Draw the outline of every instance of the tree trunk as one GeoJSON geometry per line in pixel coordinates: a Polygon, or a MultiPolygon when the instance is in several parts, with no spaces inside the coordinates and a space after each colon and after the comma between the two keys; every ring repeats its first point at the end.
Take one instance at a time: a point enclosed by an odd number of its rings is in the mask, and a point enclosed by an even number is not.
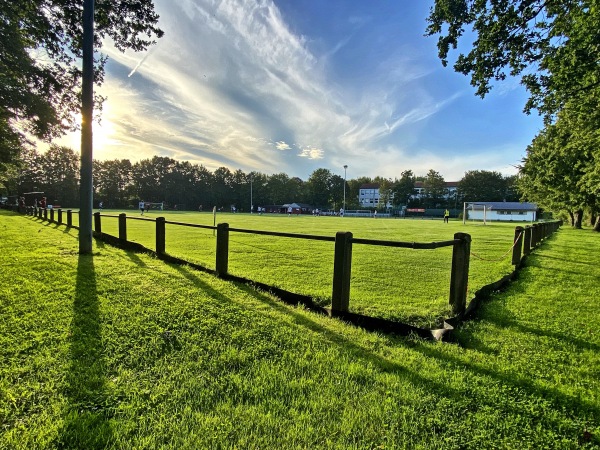
{"type": "Polygon", "coordinates": [[[575,219],[573,213],[570,211],[568,211],[568,213],[570,217],[570,223],[573,228],[575,225],[575,219]]]}
{"type": "Polygon", "coordinates": [[[574,216],[575,220],[574,224],[574,228],[579,229],[583,228],[582,227],[583,215],[583,210],[579,209],[575,211],[574,216]]]}
{"type": "Polygon", "coordinates": [[[596,219],[593,230],[597,232],[600,232],[600,216],[597,216],[596,219]]]}
{"type": "Polygon", "coordinates": [[[598,216],[597,216],[595,211],[593,209],[590,214],[590,225],[594,228],[597,221],[598,216]]]}

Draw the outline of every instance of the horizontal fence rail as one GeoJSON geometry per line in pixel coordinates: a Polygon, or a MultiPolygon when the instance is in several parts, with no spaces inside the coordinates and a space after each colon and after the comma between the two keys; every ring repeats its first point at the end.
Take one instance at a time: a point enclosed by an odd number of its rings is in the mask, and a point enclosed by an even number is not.
{"type": "MultiPolygon", "coordinates": [[[[114,242],[114,237],[102,232],[102,217],[118,219],[119,233],[117,244],[120,245],[150,250],[127,240],[127,220],[155,222],[155,251],[158,256],[166,257],[166,239],[165,224],[169,225],[216,230],[215,269],[213,273],[222,278],[229,278],[228,267],[230,233],[240,233],[309,240],[334,242],[334,259],[331,312],[333,316],[349,317],[350,283],[352,264],[352,248],[353,244],[425,250],[453,246],[449,296],[449,303],[454,314],[459,318],[465,314],[469,274],[471,235],[464,233],[455,233],[452,240],[424,243],[354,238],[351,232],[338,232],[335,237],[237,228],[230,228],[228,223],[221,223],[216,226],[203,225],[172,221],[168,221],[163,217],[151,218],[127,216],[124,212],[118,215],[104,214],[97,212],[93,214],[94,231],[97,236],[110,238],[114,242]]],[[[529,226],[516,226],[512,246],[508,253],[512,250],[512,264],[519,267],[530,252],[562,226],[562,221],[536,223],[529,226]]],[[[63,209],[45,209],[26,206],[15,211],[59,224],[63,223],[63,209]]],[[[73,211],[68,209],[66,227],[73,227],[72,218],[73,211]]]]}
{"type": "Polygon", "coordinates": [[[218,227],[207,225],[194,224],[186,223],[182,222],[170,221],[165,220],[165,223],[179,226],[195,228],[201,228],[205,229],[216,230],[217,228],[218,227]]]}
{"type": "Polygon", "coordinates": [[[353,243],[370,245],[377,246],[394,247],[399,248],[422,249],[434,249],[456,245],[458,242],[456,239],[447,241],[443,241],[427,243],[410,242],[392,241],[377,240],[357,238],[353,238],[352,241],[353,243]]]}
{"type": "Polygon", "coordinates": [[[229,231],[251,234],[264,235],[302,239],[314,240],[334,242],[336,237],[326,236],[312,235],[292,233],[278,232],[259,230],[253,230],[234,228],[229,228],[229,231]]]}

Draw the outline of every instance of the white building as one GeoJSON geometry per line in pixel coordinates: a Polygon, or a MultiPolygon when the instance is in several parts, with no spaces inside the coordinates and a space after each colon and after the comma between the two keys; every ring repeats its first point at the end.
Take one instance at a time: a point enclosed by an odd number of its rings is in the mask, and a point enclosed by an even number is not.
{"type": "MultiPolygon", "coordinates": [[[[361,207],[368,208],[374,208],[385,207],[379,204],[380,197],[380,193],[379,189],[380,185],[377,183],[368,183],[360,186],[359,191],[359,195],[358,200],[361,207]]],[[[394,194],[392,193],[385,208],[391,208],[392,206],[391,200],[394,198],[394,194]]]]}
{"type": "Polygon", "coordinates": [[[486,221],[511,221],[532,222],[536,221],[538,208],[536,204],[524,202],[471,202],[466,204],[466,208],[468,219],[486,221]]]}
{"type": "MultiPolygon", "coordinates": [[[[457,194],[458,186],[458,182],[453,181],[444,183],[445,187],[443,198],[447,199],[454,198],[457,194]]],[[[410,197],[413,198],[419,199],[425,197],[425,183],[422,181],[416,181],[414,188],[415,193],[410,197]]]]}

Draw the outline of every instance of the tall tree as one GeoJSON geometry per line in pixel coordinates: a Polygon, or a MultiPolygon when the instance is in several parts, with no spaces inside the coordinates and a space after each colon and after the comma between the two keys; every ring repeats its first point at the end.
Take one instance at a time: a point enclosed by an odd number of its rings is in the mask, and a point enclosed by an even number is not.
{"type": "Polygon", "coordinates": [[[152,159],[145,159],[133,164],[132,173],[134,188],[134,192],[136,196],[136,200],[143,200],[153,202],[162,201],[162,194],[160,190],[160,175],[154,163],[156,156],[152,159]]]}
{"type": "Polygon", "coordinates": [[[318,208],[328,208],[333,206],[331,202],[332,196],[332,174],[330,170],[323,168],[319,168],[312,172],[307,182],[309,198],[310,199],[309,203],[318,208]]]}
{"type": "MultiPolygon", "coordinates": [[[[574,114],[568,114],[568,110],[561,113],[556,123],[548,126],[536,137],[528,148],[520,171],[519,186],[525,197],[540,204],[544,208],[556,211],[565,211],[573,217],[573,226],[581,228],[585,210],[595,217],[600,209],[600,192],[597,185],[590,186],[588,182],[597,173],[598,161],[598,146],[600,142],[600,133],[597,128],[591,129],[586,128],[587,118],[574,114]]],[[[596,230],[600,229],[600,225],[595,223],[596,230]]]]}
{"type": "Polygon", "coordinates": [[[518,175],[511,175],[505,177],[506,189],[504,199],[510,202],[518,202],[520,199],[520,193],[518,185],[518,175]]]}
{"type": "Polygon", "coordinates": [[[277,205],[297,201],[295,202],[302,201],[298,198],[293,198],[289,189],[289,183],[290,179],[288,175],[284,173],[277,173],[268,177],[267,185],[266,186],[269,203],[277,205]]]}
{"type": "Polygon", "coordinates": [[[442,175],[438,172],[432,169],[430,169],[426,176],[424,181],[425,199],[425,207],[434,208],[440,207],[446,193],[445,181],[442,175]]]}
{"type": "Polygon", "coordinates": [[[387,178],[381,177],[376,177],[375,182],[379,184],[379,199],[378,208],[383,209],[387,209],[387,205],[392,202],[391,201],[394,195],[394,184],[392,180],[387,178]]]}
{"type": "Polygon", "coordinates": [[[192,202],[189,201],[188,208],[195,210],[201,206],[203,210],[207,208],[211,208],[213,205],[212,201],[211,188],[213,181],[213,175],[207,168],[202,165],[194,165],[194,196],[192,202]]]}
{"type": "Polygon", "coordinates": [[[477,170],[467,171],[458,184],[459,195],[462,201],[472,202],[477,201],[485,202],[506,200],[506,196],[507,184],[506,180],[501,173],[495,171],[477,170]]]}
{"type": "Polygon", "coordinates": [[[347,184],[346,201],[347,209],[359,209],[361,206],[359,202],[359,198],[360,188],[362,185],[371,183],[374,181],[369,177],[357,177],[359,178],[347,180],[347,184]]]}
{"type": "Polygon", "coordinates": [[[214,205],[220,208],[229,208],[233,203],[233,193],[232,189],[233,183],[233,174],[227,167],[218,167],[213,174],[213,181],[212,192],[214,205]]]}
{"type": "Polygon", "coordinates": [[[525,107],[527,112],[537,109],[550,120],[568,101],[587,96],[587,92],[600,84],[597,74],[597,56],[600,43],[600,10],[594,0],[513,0],[495,1],[453,0],[436,0],[428,19],[427,35],[438,35],[438,53],[443,64],[447,66],[450,49],[456,49],[466,30],[473,29],[474,39],[470,36],[463,38],[473,43],[469,52],[459,54],[454,65],[455,71],[471,76],[471,83],[477,90],[477,94],[483,97],[491,90],[492,80],[504,80],[508,74],[515,76],[521,75],[521,81],[529,91],[530,97],[525,107]]]}
{"type": "Polygon", "coordinates": [[[99,201],[103,201],[105,207],[115,208],[118,207],[126,207],[130,204],[134,204],[132,200],[131,203],[128,198],[132,184],[132,164],[128,159],[118,160],[95,161],[94,168],[94,175],[96,194],[99,201]]]}
{"type": "Polygon", "coordinates": [[[394,189],[394,205],[398,206],[402,204],[408,205],[409,199],[414,193],[415,181],[415,177],[412,170],[406,170],[401,173],[400,179],[396,181],[394,189]]]}
{"type": "Polygon", "coordinates": [[[237,169],[232,174],[232,204],[240,211],[250,211],[250,179],[248,175],[244,173],[241,169],[237,169]]]}
{"type": "MultiPolygon", "coordinates": [[[[39,0],[23,2],[0,1],[0,72],[2,79],[0,85],[0,162],[13,162],[27,141],[27,133],[39,139],[49,141],[78,125],[76,121],[80,111],[80,95],[82,71],[79,62],[82,56],[82,22],[83,2],[72,0],[39,0]]],[[[157,26],[158,18],[151,0],[96,0],[94,48],[99,49],[104,39],[110,38],[116,48],[122,51],[128,49],[143,50],[155,42],[153,38],[162,36],[163,32],[157,26]]],[[[106,58],[101,56],[95,60],[95,83],[102,83],[106,58]]],[[[102,100],[99,96],[97,100],[98,107],[102,100]]]]}
{"type": "Polygon", "coordinates": [[[46,153],[41,156],[42,161],[44,184],[43,184],[47,199],[48,204],[59,204],[62,206],[75,206],[79,204],[78,186],[79,182],[79,155],[69,147],[52,145],[46,153]]]}
{"type": "Polygon", "coordinates": [[[306,190],[306,184],[303,180],[298,177],[292,177],[288,182],[288,191],[290,198],[297,199],[301,202],[306,203],[310,203],[307,199],[306,190]]]}
{"type": "Polygon", "coordinates": [[[43,190],[45,181],[42,155],[32,148],[25,148],[21,155],[20,162],[17,166],[16,177],[16,183],[10,182],[7,184],[12,187],[15,194],[22,194],[26,192],[39,191],[43,190]]]}
{"type": "Polygon", "coordinates": [[[344,193],[344,185],[345,181],[343,177],[336,174],[332,174],[330,181],[330,190],[329,203],[334,206],[338,210],[343,205],[344,193]]]}

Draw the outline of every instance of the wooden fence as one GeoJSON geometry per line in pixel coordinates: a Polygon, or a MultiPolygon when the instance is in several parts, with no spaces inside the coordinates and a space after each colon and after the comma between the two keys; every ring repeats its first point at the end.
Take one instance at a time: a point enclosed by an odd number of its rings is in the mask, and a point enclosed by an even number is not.
{"type": "MultiPolygon", "coordinates": [[[[349,312],[353,245],[367,245],[426,250],[453,246],[449,295],[449,303],[455,318],[459,318],[465,314],[470,259],[471,235],[464,233],[455,233],[452,240],[426,243],[391,241],[354,238],[351,232],[338,232],[335,237],[231,228],[226,222],[213,226],[167,221],[163,216],[153,219],[138,217],[129,217],[124,213],[117,215],[102,214],[97,212],[93,215],[94,231],[96,236],[114,238],[116,244],[125,247],[135,245],[127,240],[127,220],[139,220],[155,222],[155,254],[162,258],[167,258],[165,224],[188,227],[216,230],[215,269],[203,268],[222,278],[233,278],[228,272],[230,233],[246,233],[287,238],[328,241],[334,243],[334,263],[330,315],[348,318],[353,315],[349,312]],[[102,217],[118,219],[118,238],[102,232],[102,217]]],[[[538,223],[523,227],[516,226],[512,250],[512,263],[517,269],[530,252],[562,225],[562,221],[538,223]]],[[[67,210],[65,223],[62,210],[46,209],[28,207],[20,212],[73,228],[72,210],[67,210]]]]}

